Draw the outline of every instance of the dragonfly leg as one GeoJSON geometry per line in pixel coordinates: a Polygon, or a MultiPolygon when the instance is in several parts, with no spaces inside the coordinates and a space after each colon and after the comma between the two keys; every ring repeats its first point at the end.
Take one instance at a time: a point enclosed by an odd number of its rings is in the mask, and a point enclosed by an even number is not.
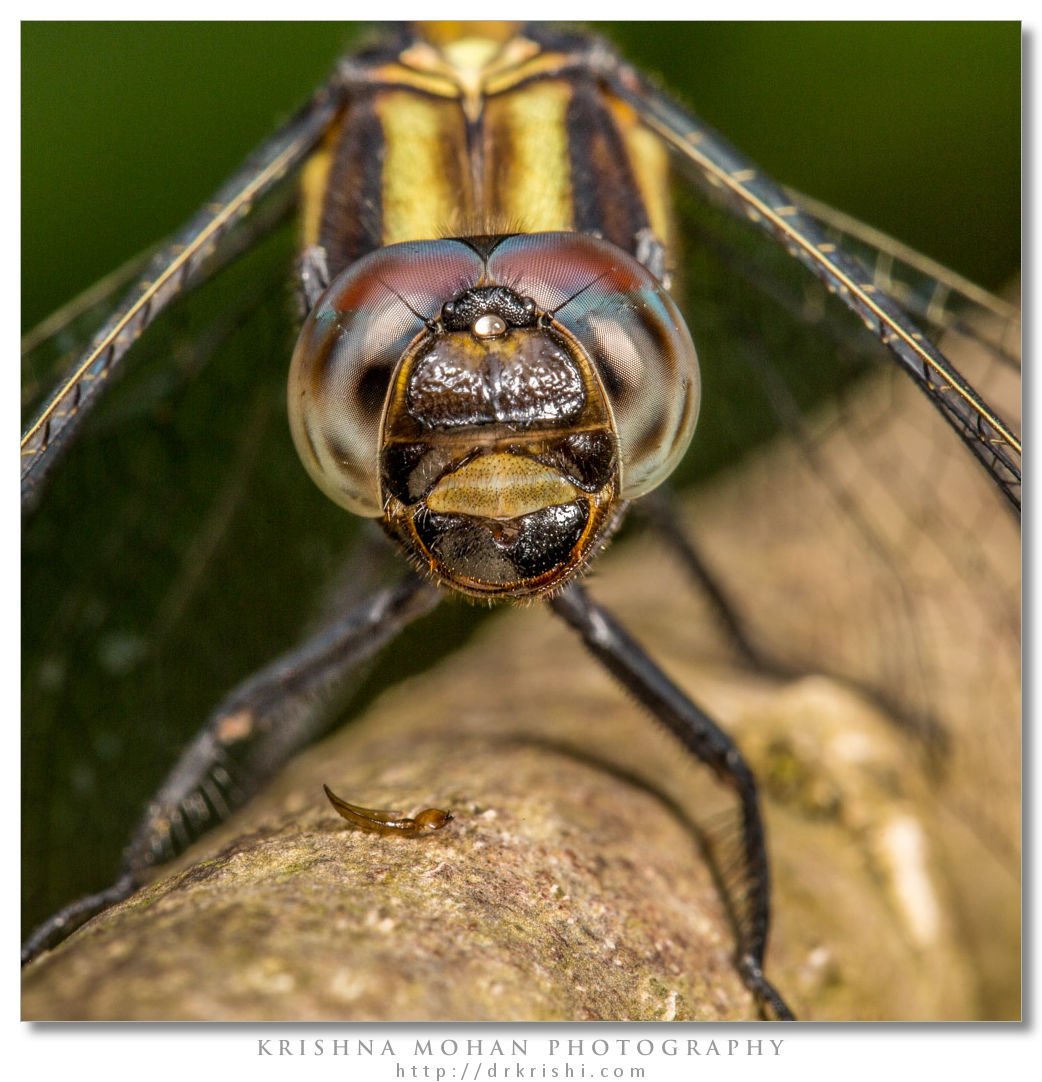
{"type": "Polygon", "coordinates": [[[666,250],[664,245],[652,229],[646,228],[638,233],[636,238],[635,257],[643,265],[669,290],[670,284],[666,260],[666,250]]]}
{"type": "Polygon", "coordinates": [[[23,944],[21,950],[21,965],[26,965],[41,953],[56,946],[92,917],[131,896],[140,885],[136,878],[129,872],[120,875],[115,883],[103,891],[80,898],[64,907],[35,928],[23,944]]]}
{"type": "Polygon", "coordinates": [[[306,248],[300,257],[298,265],[299,279],[299,289],[303,304],[302,319],[314,307],[321,295],[329,285],[330,281],[326,251],[322,246],[313,245],[306,248]]]}
{"type": "MultiPolygon", "coordinates": [[[[133,893],[144,882],[149,870],[176,857],[190,842],[253,797],[290,756],[317,736],[324,724],[323,702],[350,674],[396,636],[407,624],[433,610],[442,596],[439,590],[414,574],[397,585],[383,589],[322,626],[297,647],[277,659],[239,685],[215,709],[159,789],[127,847],[116,883],[105,891],[74,901],[34,930],[22,948],[22,965],[61,942],[86,920],[133,893]]],[[[432,818],[420,816],[420,829],[431,829],[432,818]]]]}
{"type": "Polygon", "coordinates": [[[550,600],[553,610],[580,634],[589,651],[694,755],[713,770],[718,779],[733,790],[741,806],[743,894],[739,907],[732,909],[737,938],[737,964],[743,980],[756,997],[767,1015],[780,1020],[792,1019],[792,1012],[764,975],[763,966],[770,919],[769,873],[763,822],[754,775],[731,739],[663,672],[608,611],[591,601],[581,586],[573,586],[550,600]]]}

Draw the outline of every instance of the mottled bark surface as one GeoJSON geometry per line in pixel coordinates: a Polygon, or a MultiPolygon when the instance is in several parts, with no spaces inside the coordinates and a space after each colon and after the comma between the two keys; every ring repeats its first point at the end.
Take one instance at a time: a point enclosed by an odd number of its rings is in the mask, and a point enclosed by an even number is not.
{"type": "MultiPolygon", "coordinates": [[[[573,636],[541,606],[505,612],[431,673],[391,690],[361,719],[298,759],[272,790],[131,900],[98,918],[25,972],[23,1017],[78,1019],[691,1019],[752,1017],[755,1008],[731,968],[731,929],[689,823],[708,823],[720,837],[719,792],[589,659],[573,636]],[[349,830],[324,800],[323,781],[350,801],[411,811],[430,805],[450,807],[457,817],[442,831],[419,839],[374,837],[349,830]]],[[[894,576],[877,543],[845,535],[831,508],[787,487],[794,451],[765,452],[691,506],[691,522],[724,579],[734,585],[759,639],[791,663],[818,657],[821,670],[861,679],[916,654],[881,687],[909,712],[924,696],[950,732],[952,754],[935,770],[884,709],[834,676],[807,673],[774,679],[744,671],[670,557],[648,538],[621,543],[597,565],[589,590],[616,611],[673,677],[736,737],[765,787],[776,921],[766,970],[801,1017],[826,1019],[1015,1017],[1019,1012],[1019,726],[1017,534],[1005,516],[985,507],[976,471],[942,489],[947,509],[976,523],[945,532],[943,546],[910,530],[882,491],[876,525],[908,559],[895,602],[887,592],[894,576]]],[[[835,472],[874,453],[862,430],[853,457],[835,448],[835,472]]],[[[881,455],[893,445],[875,425],[881,455]]],[[[915,480],[903,465],[890,479],[915,480]]]]}
{"type": "MultiPolygon", "coordinates": [[[[498,667],[496,658],[519,649],[493,635],[476,658],[457,657],[440,671],[386,696],[367,719],[304,756],[266,797],[194,854],[185,869],[165,878],[98,920],[29,972],[24,1005],[27,1017],[93,1018],[546,1019],[743,1017],[752,1009],[731,965],[731,941],[718,899],[690,834],[668,803],[633,777],[573,752],[566,744],[600,724],[594,703],[521,695],[517,659],[498,667]],[[456,817],[443,831],[418,839],[372,836],[349,829],[322,796],[321,782],[378,807],[434,803],[452,809],[456,817]],[[487,680],[499,667],[503,680],[487,680]]],[[[603,726],[608,741],[634,742],[629,717],[603,726]]],[[[532,636],[556,631],[541,611],[522,614],[532,636]]],[[[558,644],[581,671],[587,665],[566,638],[558,644]]]]}

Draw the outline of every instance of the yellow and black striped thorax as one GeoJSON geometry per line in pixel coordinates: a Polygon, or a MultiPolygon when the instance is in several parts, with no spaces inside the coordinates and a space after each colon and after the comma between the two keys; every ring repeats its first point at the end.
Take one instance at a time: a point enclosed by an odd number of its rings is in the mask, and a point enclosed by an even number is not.
{"type": "Polygon", "coordinates": [[[639,125],[631,108],[606,93],[589,61],[594,39],[536,28],[508,37],[509,24],[478,26],[480,37],[464,23],[446,32],[434,26],[424,38],[405,31],[406,40],[345,60],[340,68],[346,104],[306,175],[305,242],[325,248],[332,276],[375,248],[406,241],[457,236],[572,231],[597,234],[634,256],[653,237],[669,252],[673,238],[666,151],[656,137],[639,125]]]}
{"type": "Polygon", "coordinates": [[[690,442],[698,411],[699,377],[694,345],[664,282],[671,235],[664,150],[597,78],[596,42],[539,31],[471,36],[429,34],[345,60],[340,70],[346,104],[305,179],[305,239],[324,250],[332,283],[309,313],[294,355],[289,390],[290,423],[298,450],[312,477],[329,496],[356,514],[378,517],[418,565],[460,592],[486,598],[535,596],[563,586],[610,537],[628,501],[656,487],[672,470],[690,442]]]}

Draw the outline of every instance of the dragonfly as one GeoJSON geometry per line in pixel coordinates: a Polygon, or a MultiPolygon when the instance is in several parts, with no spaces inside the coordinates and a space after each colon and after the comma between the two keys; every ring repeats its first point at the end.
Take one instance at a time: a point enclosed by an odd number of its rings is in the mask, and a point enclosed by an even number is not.
{"type": "MultiPolygon", "coordinates": [[[[267,603],[254,592],[248,616],[252,626],[258,619],[281,625],[257,630],[257,639],[244,651],[251,656],[249,662],[225,645],[235,637],[228,629],[241,623],[244,611],[218,605],[227,611],[215,615],[211,609],[203,622],[205,636],[180,634],[191,641],[173,645],[179,633],[171,630],[162,649],[173,651],[164,657],[179,659],[159,666],[149,652],[155,648],[127,629],[133,622],[104,609],[108,606],[79,587],[79,597],[70,589],[66,618],[92,646],[82,651],[101,672],[102,698],[91,703],[77,667],[76,685],[67,682],[69,661],[75,654],[42,651],[32,670],[36,683],[51,700],[50,714],[54,727],[62,717],[67,727],[60,740],[55,735],[45,743],[49,757],[58,754],[62,744],[75,756],[84,751],[84,745],[93,745],[103,765],[107,753],[110,761],[122,761],[126,751],[122,743],[128,739],[150,744],[158,775],[162,776],[162,743],[169,748],[185,738],[185,734],[158,726],[159,732],[143,733],[135,737],[117,736],[98,720],[114,712],[153,717],[158,699],[171,714],[192,715],[200,719],[227,688],[249,671],[265,661],[264,645],[283,635],[282,642],[291,641],[304,616],[299,609],[294,612],[283,600],[286,594],[301,592],[289,583],[297,583],[304,566],[310,582],[329,577],[341,554],[334,544],[325,541],[325,549],[312,539],[312,550],[297,553],[295,566],[289,568],[282,579],[272,577],[269,587],[280,601],[267,603]],[[207,678],[193,688],[172,688],[175,673],[204,670],[207,678]],[[134,691],[118,690],[116,695],[128,697],[113,711],[112,690],[135,680],[142,681],[134,691]],[[56,701],[55,692],[74,685],[77,717],[71,716],[67,706],[71,693],[61,693],[56,701]]],[[[161,539],[142,530],[150,516],[147,504],[126,508],[124,523],[134,524],[115,526],[109,517],[112,508],[128,500],[120,494],[126,489],[127,477],[111,479],[114,487],[107,493],[103,490],[106,458],[111,454],[111,444],[108,449],[95,448],[93,462],[89,446],[69,459],[54,483],[77,487],[75,475],[65,482],[62,477],[66,470],[81,469],[90,480],[97,522],[84,521],[83,538],[133,536],[146,543],[134,545],[134,560],[153,560],[158,567],[178,566],[181,570],[171,585],[169,573],[161,573],[160,599],[155,611],[162,613],[154,626],[177,629],[179,622],[188,627],[186,613],[205,596],[223,593],[226,599],[233,591],[228,586],[235,577],[258,579],[255,563],[248,573],[230,571],[213,552],[207,552],[204,542],[208,534],[195,523],[183,526],[178,540],[178,522],[164,523],[174,536],[163,535],[161,539]]],[[[163,411],[165,402],[180,401],[176,416],[188,418],[183,432],[174,418],[162,432],[167,445],[153,450],[146,446],[138,452],[141,474],[147,474],[153,461],[168,469],[170,460],[180,458],[183,446],[186,463],[189,458],[187,448],[211,441],[219,435],[215,417],[184,406],[180,397],[194,390],[198,353],[205,353],[207,339],[213,340],[213,350],[228,350],[228,341],[244,330],[256,336],[259,316],[254,310],[236,311],[234,302],[223,320],[214,318],[211,310],[197,315],[197,306],[207,299],[202,297],[180,316],[186,325],[176,328],[179,336],[196,344],[180,372],[155,366],[148,379],[141,375],[129,386],[123,401],[117,403],[98,422],[100,430],[114,433],[117,440],[145,416],[154,428],[155,410],[163,411]]],[[[285,467],[270,465],[268,459],[254,457],[268,454],[264,446],[253,447],[241,434],[225,443],[226,461],[232,465],[228,486],[217,486],[217,499],[213,495],[213,477],[206,463],[169,477],[170,491],[197,491],[197,499],[210,507],[210,544],[223,548],[225,525],[220,497],[224,492],[232,510],[223,513],[233,517],[242,513],[235,500],[242,489],[242,479],[258,470],[275,474],[285,467]]],[[[34,595],[32,583],[27,584],[27,597],[46,597],[55,580],[70,581],[69,569],[78,564],[82,574],[89,564],[63,542],[62,564],[49,568],[50,583],[40,582],[34,595]]],[[[66,776],[74,781],[66,789],[78,787],[82,793],[98,792],[97,766],[93,774],[81,761],[68,767],[66,776]]],[[[54,862],[66,860],[60,840],[71,833],[67,809],[64,825],[61,812],[56,812],[46,828],[53,843],[54,862]]],[[[270,423],[271,397],[256,389],[254,423],[247,428],[264,431],[270,423]]],[[[248,255],[243,273],[260,274],[260,264],[273,254],[262,245],[248,255]]],[[[340,518],[329,515],[322,529],[310,535],[336,536],[343,528],[340,518]]],[[[176,507],[178,502],[153,489],[148,501],[154,506],[176,507]]],[[[771,260],[761,239],[754,247],[753,269],[771,260]]],[[[125,542],[113,542],[116,548],[107,555],[110,560],[126,559],[125,542]]],[[[35,862],[49,848],[36,837],[30,842],[35,862]]],[[[740,252],[732,250],[736,278],[742,279],[745,269],[740,252]]],[[[311,522],[326,512],[315,511],[313,501],[302,514],[311,522]]],[[[240,270],[234,266],[213,287],[219,289],[240,270]]],[[[27,695],[26,712],[35,712],[37,721],[48,711],[34,711],[27,695]]],[[[268,248],[276,248],[283,239],[277,229],[268,248]]],[[[279,329],[269,329],[261,333],[276,341],[279,329]]],[[[790,297],[779,306],[788,309],[791,319],[793,302],[790,297]]],[[[277,250],[271,262],[279,264],[286,253],[277,250]]],[[[139,353],[147,358],[148,342],[143,338],[139,353]]],[[[257,532],[246,525],[238,528],[248,536],[257,532]]],[[[672,120],[668,115],[658,119],[667,129],[672,120]]],[[[125,831],[125,822],[114,824],[114,832],[125,831]]],[[[146,795],[140,792],[134,799],[140,804],[146,795]]],[[[97,548],[92,540],[85,541],[89,549],[97,548]]],[[[289,514],[282,528],[290,530],[289,514]]],[[[208,298],[211,309],[217,304],[215,298],[208,298]]],[[[746,321],[753,324],[756,320],[747,313],[746,321]]],[[[67,625],[63,642],[70,638],[67,625]]],[[[816,326],[810,336],[822,333],[816,326]]],[[[105,783],[106,799],[111,786],[105,783]]],[[[53,795],[46,797],[49,806],[53,795]]],[[[766,278],[771,271],[762,270],[766,278]]],[[[776,403],[775,410],[784,412],[776,403]]]]}

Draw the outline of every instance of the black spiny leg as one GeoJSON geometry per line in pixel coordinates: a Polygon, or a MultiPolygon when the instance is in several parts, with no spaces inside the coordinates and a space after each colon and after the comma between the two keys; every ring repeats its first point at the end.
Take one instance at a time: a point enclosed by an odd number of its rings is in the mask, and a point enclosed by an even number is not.
{"type": "Polygon", "coordinates": [[[337,619],[327,622],[296,649],[282,656],[243,682],[217,707],[161,786],[127,847],[118,878],[111,888],[72,902],[35,929],[22,946],[22,965],[59,943],[90,918],[131,895],[144,882],[149,870],[174,858],[198,836],[252,798],[293,753],[313,739],[323,727],[325,695],[398,634],[408,623],[434,609],[443,594],[417,576],[412,575],[394,587],[384,588],[337,619]]]}
{"type": "Polygon", "coordinates": [[[729,737],[660,670],[644,651],[605,609],[592,602],[581,587],[573,586],[551,600],[552,609],[579,633],[592,653],[692,753],[711,768],[719,779],[735,791],[741,805],[743,882],[748,890],[744,912],[736,916],[738,945],[737,964],[744,983],[756,995],[766,1013],[779,1020],[792,1020],[792,1012],[764,975],[763,966],[769,926],[769,879],[763,824],[754,775],[729,737]]]}

